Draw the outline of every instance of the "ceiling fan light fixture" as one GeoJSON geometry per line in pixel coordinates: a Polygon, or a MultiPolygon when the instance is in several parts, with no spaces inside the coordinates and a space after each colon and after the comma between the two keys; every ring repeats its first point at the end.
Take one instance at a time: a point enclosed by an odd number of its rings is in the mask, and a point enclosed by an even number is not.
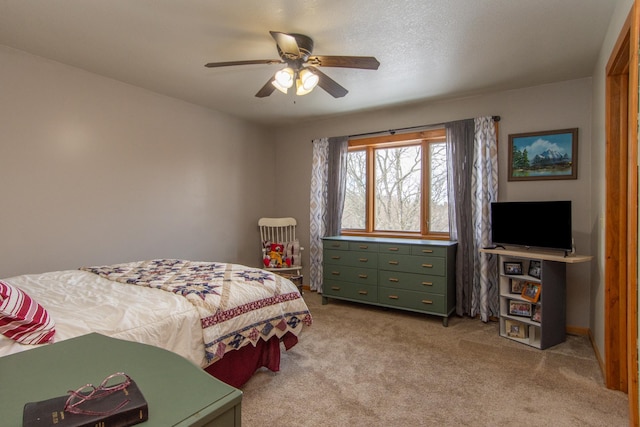
{"type": "Polygon", "coordinates": [[[309,93],[315,88],[319,81],[319,77],[307,69],[303,69],[298,73],[298,77],[296,81],[296,94],[301,96],[309,93]]]}
{"type": "Polygon", "coordinates": [[[271,83],[274,87],[283,93],[286,94],[288,93],[288,88],[281,86],[277,80],[278,79],[274,79],[271,83]]]}
{"type": "MultiPolygon", "coordinates": [[[[293,69],[289,67],[287,67],[275,73],[275,81],[283,88],[289,88],[293,86],[295,73],[293,69]]],[[[279,90],[283,89],[278,88],[279,90]]]]}

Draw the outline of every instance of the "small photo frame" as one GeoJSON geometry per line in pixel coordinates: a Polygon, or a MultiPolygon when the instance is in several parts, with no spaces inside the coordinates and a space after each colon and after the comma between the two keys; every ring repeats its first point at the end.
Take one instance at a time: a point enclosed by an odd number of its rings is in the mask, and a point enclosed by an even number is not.
{"type": "Polygon", "coordinates": [[[542,278],[541,277],[541,261],[537,260],[531,260],[529,264],[529,266],[528,275],[538,279],[542,278]]]}
{"type": "Polygon", "coordinates": [[[541,284],[532,282],[526,282],[523,289],[521,294],[522,298],[528,301],[535,303],[537,302],[540,296],[541,290],[541,284]]]}
{"type": "Polygon", "coordinates": [[[523,272],[522,266],[522,262],[516,262],[508,261],[510,262],[505,262],[503,263],[504,271],[506,275],[523,275],[522,270],[523,272]]]}
{"type": "Polygon", "coordinates": [[[510,292],[513,294],[522,294],[522,292],[524,288],[526,282],[521,280],[514,279],[510,279],[510,292]]]}
{"type": "Polygon", "coordinates": [[[509,300],[509,314],[512,315],[532,318],[532,304],[528,302],[519,301],[515,300],[509,300]]]}
{"type": "Polygon", "coordinates": [[[524,339],[528,337],[528,329],[527,325],[521,322],[506,319],[505,324],[505,331],[507,336],[517,338],[524,339]]]}
{"type": "Polygon", "coordinates": [[[541,305],[537,305],[534,307],[534,311],[531,319],[534,321],[539,322],[541,322],[541,316],[542,314],[541,309],[541,305]]]}

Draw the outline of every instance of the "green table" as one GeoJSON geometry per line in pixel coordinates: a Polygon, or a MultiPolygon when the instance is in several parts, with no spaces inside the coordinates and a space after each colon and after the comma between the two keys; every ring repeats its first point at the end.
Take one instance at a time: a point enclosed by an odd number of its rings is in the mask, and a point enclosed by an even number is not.
{"type": "Polygon", "coordinates": [[[87,335],[0,358],[0,423],[7,427],[21,426],[23,409],[26,402],[43,400],[66,394],[67,390],[77,388],[87,383],[99,384],[105,377],[115,372],[125,372],[136,382],[147,400],[149,409],[149,420],[139,426],[240,426],[242,392],[212,377],[201,369],[179,355],[153,346],[116,339],[93,333],[87,335]]]}

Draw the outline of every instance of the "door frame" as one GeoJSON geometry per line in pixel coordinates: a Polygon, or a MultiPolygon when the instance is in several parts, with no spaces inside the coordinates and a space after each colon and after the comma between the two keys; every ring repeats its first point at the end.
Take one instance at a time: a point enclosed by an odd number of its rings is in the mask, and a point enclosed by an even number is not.
{"type": "Polygon", "coordinates": [[[630,425],[638,425],[638,298],[637,294],[638,272],[638,92],[638,67],[639,13],[638,6],[634,3],[612,51],[606,67],[605,124],[606,128],[605,163],[606,194],[605,251],[605,380],[607,388],[628,392],[630,425]]]}

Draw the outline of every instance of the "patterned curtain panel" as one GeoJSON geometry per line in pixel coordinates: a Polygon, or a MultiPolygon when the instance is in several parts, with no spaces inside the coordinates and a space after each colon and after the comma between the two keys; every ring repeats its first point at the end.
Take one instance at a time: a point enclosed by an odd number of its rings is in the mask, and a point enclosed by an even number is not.
{"type": "Polygon", "coordinates": [[[456,261],[456,314],[474,316],[479,314],[482,321],[487,322],[491,316],[499,316],[499,303],[497,283],[497,267],[495,258],[480,254],[479,249],[490,244],[490,203],[497,200],[498,182],[497,141],[494,123],[492,117],[482,117],[474,120],[463,120],[446,124],[449,167],[449,197],[451,233],[452,238],[458,242],[456,261]]]}
{"type": "Polygon", "coordinates": [[[346,173],[348,137],[337,137],[333,138],[324,138],[313,141],[313,155],[310,202],[310,288],[322,293],[322,237],[340,234],[342,213],[344,205],[344,196],[346,185],[346,173]]]}
{"type": "Polygon", "coordinates": [[[322,239],[325,235],[328,179],[328,169],[329,147],[328,138],[322,138],[312,141],[313,147],[313,155],[311,177],[310,204],[310,285],[311,290],[322,291],[322,277],[323,273],[322,266],[322,239]]]}
{"type": "Polygon", "coordinates": [[[492,202],[496,202],[498,198],[498,149],[495,123],[491,117],[481,117],[475,119],[474,151],[471,184],[473,193],[472,202],[474,240],[475,247],[474,270],[474,291],[472,295],[472,303],[471,316],[480,315],[482,321],[487,322],[491,316],[499,316],[499,297],[497,263],[497,256],[481,254],[478,250],[491,244],[491,220],[490,215],[492,202]]]}

